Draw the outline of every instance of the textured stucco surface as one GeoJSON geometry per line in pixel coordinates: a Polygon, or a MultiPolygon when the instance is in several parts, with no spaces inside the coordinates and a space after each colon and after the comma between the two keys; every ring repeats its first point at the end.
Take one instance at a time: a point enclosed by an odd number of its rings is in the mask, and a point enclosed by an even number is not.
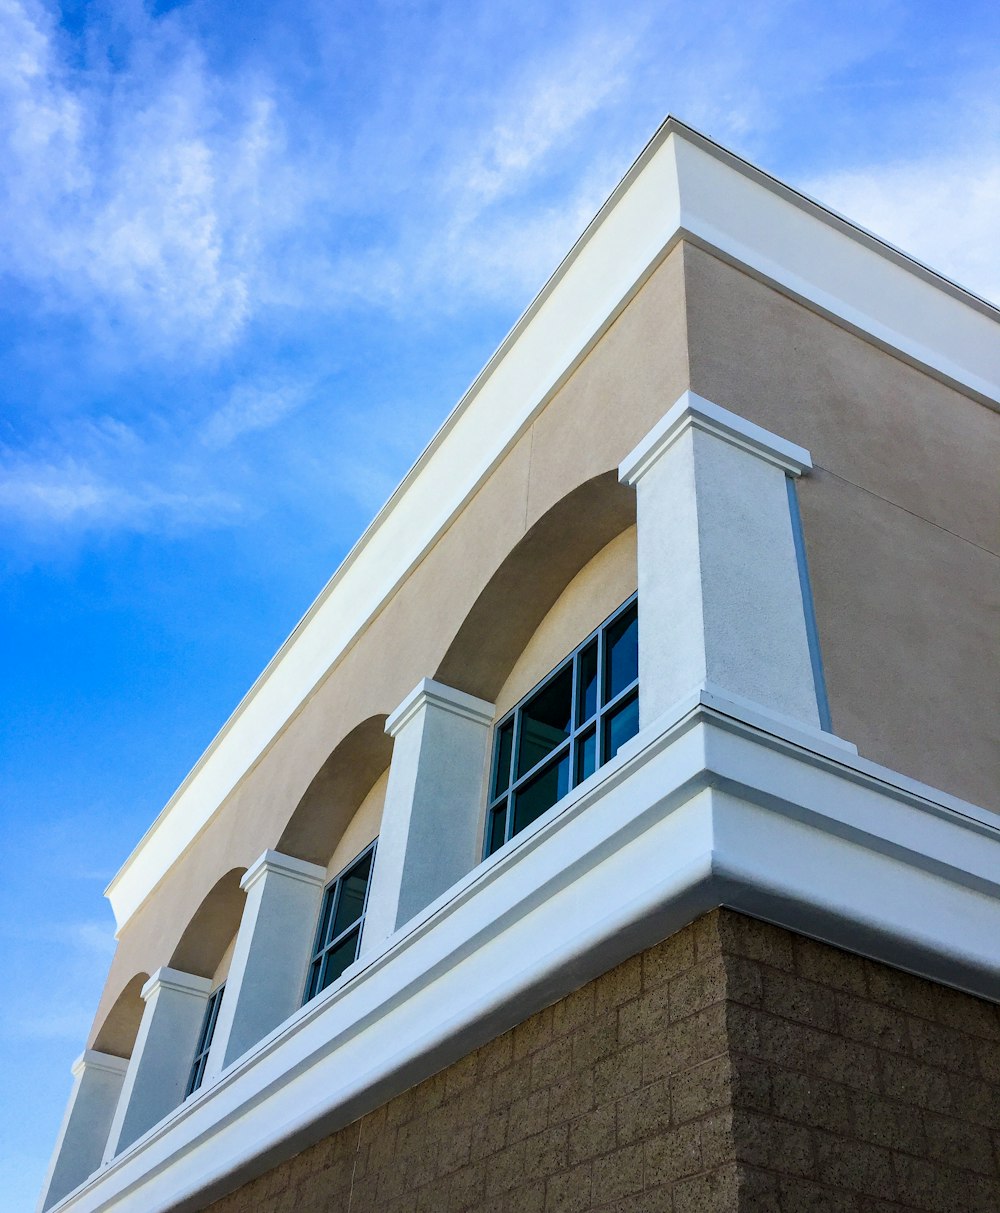
{"type": "MultiPolygon", "coordinates": [[[[266,847],[274,847],[326,760],[360,723],[390,714],[421,678],[435,675],[467,616],[509,555],[552,507],[596,476],[610,477],[615,490],[590,497],[591,510],[577,519],[571,559],[555,560],[559,579],[544,587],[546,609],[583,565],[608,541],[635,522],[630,492],[617,487],[617,464],[688,385],[681,257],[676,249],[659,267],[554,395],[531,427],[512,448],[463,511],[348,651],[329,669],[314,693],[124,927],[93,1029],[94,1034],[134,972],[150,971],[165,963],[192,914],[221,875],[235,866],[248,867],[266,847]]],[[[488,670],[496,694],[529,636],[512,626],[488,670]]],[[[336,806],[346,827],[371,784],[359,789],[355,804],[336,806]]],[[[528,604],[536,588],[529,579],[523,596],[528,604]]],[[[452,680],[459,688],[483,695],[483,690],[452,680]]],[[[385,768],[376,754],[372,780],[385,768]]]]}
{"type": "Polygon", "coordinates": [[[1000,1202],[1000,1008],[722,909],[709,914],[663,943],[628,961],[445,1070],[210,1206],[213,1213],[458,1213],[567,1213],[589,1210],[647,1213],[890,1213],[894,1210],[994,1213],[1000,1202]]]}
{"type": "MultiPolygon", "coordinates": [[[[996,467],[1000,466],[1000,427],[996,413],[697,248],[682,244],[661,264],[554,395],[460,514],[352,646],[325,672],[316,690],[124,927],[90,1040],[132,977],[167,964],[196,909],[227,870],[248,866],[270,846],[326,865],[389,757],[383,722],[422,677],[435,676],[489,700],[523,695],[557,646],[531,639],[567,584],[609,542],[635,524],[634,496],[616,483],[618,464],[687,387],[811,450],[817,469],[798,484],[834,728],[870,758],[971,800],[995,806],[1000,759],[989,725],[1000,715],[1000,693],[989,656],[996,651],[1000,571],[996,467]]],[[[584,612],[566,611],[566,649],[572,621],[589,624],[584,612]]]]}
{"type": "Polygon", "coordinates": [[[700,249],[685,246],[684,259],[692,390],[810,449],[816,468],[798,487],[834,730],[857,745],[863,755],[976,803],[1000,811],[1000,753],[994,726],[1000,715],[1000,687],[995,664],[1000,626],[1000,415],[700,249]]]}

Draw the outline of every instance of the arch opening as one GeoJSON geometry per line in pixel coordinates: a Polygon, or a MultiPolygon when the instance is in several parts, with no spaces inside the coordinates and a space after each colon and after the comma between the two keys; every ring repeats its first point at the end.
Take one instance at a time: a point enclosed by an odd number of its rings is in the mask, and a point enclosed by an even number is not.
{"type": "Polygon", "coordinates": [[[246,868],[234,868],[225,874],[205,897],[182,934],[170,958],[169,967],[211,979],[215,976],[238,931],[247,895],[239,885],[246,868]]]}
{"type": "Polygon", "coordinates": [[[480,594],[447,651],[435,675],[440,681],[495,703],[514,666],[552,607],[575,576],[609,543],[636,523],[635,491],[619,483],[616,471],[607,471],[575,488],[544,514],[511,551],[480,594]]]}
{"type": "Polygon", "coordinates": [[[120,993],[93,1039],[92,1048],[99,1052],[127,1059],[131,1057],[139,1029],[145,1004],[140,994],[150,975],[139,973],[132,977],[120,993]]]}
{"type": "Polygon", "coordinates": [[[277,844],[277,849],[283,853],[323,866],[328,864],[358,810],[388,768],[392,755],[392,742],[385,732],[386,715],[375,715],[362,722],[343,738],[314,777],[288,822],[277,844]]]}

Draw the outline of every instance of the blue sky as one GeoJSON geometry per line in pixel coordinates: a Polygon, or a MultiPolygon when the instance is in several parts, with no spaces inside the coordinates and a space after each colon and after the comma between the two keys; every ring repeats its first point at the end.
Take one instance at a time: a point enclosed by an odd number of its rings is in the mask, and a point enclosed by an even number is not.
{"type": "Polygon", "coordinates": [[[0,1006],[0,1193],[13,1212],[32,1209],[114,944],[104,886],[515,319],[668,111],[990,298],[1000,299],[1000,7],[993,3],[596,3],[270,3],[0,0],[0,595],[3,690],[0,700],[0,807],[7,861],[0,886],[0,962],[7,977],[0,1006]]]}

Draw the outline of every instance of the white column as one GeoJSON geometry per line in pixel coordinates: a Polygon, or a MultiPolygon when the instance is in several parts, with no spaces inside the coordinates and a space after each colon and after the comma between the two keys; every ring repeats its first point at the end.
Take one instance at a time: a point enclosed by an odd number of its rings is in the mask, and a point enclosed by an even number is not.
{"type": "Polygon", "coordinates": [[[620,465],[620,478],[637,490],[640,714],[643,727],[700,689],[748,703],[812,729],[820,727],[817,694],[786,481],[812,466],[809,452],[688,391],[620,465]]]}
{"type": "Polygon", "coordinates": [[[396,930],[467,873],[481,859],[481,792],[494,705],[432,680],[424,678],[386,722],[386,732],[395,740],[361,946],[362,954],[370,953],[396,930]]]}
{"type": "Polygon", "coordinates": [[[72,1066],[74,1083],[39,1202],[39,1210],[45,1210],[60,1200],[97,1170],[101,1165],[113,1117],[118,1104],[128,1063],[126,1059],[87,1049],[72,1066]]]}
{"type": "Polygon", "coordinates": [[[325,877],[324,867],[270,850],[264,852],[244,874],[241,884],[247,895],[204,1077],[207,1082],[253,1046],[301,1006],[307,968],[315,936],[325,877]]]}
{"type": "Polygon", "coordinates": [[[142,989],[145,1008],[109,1137],[105,1160],[109,1161],[183,1102],[211,985],[210,979],[164,967],[153,974],[142,989]]]}

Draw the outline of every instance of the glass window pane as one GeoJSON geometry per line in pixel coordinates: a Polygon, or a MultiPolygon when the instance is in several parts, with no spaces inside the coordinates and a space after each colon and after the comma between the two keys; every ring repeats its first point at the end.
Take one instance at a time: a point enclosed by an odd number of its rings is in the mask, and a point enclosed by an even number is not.
{"type": "Polygon", "coordinates": [[[605,643],[605,674],[604,701],[607,702],[638,678],[637,607],[635,603],[608,627],[605,643]]]}
{"type": "Polygon", "coordinates": [[[321,956],[312,961],[309,971],[305,997],[306,1002],[312,999],[320,991],[319,980],[322,969],[323,957],[321,956]]]}
{"type": "Polygon", "coordinates": [[[572,693],[572,665],[569,664],[521,709],[521,725],[518,760],[518,776],[526,773],[569,736],[571,721],[572,693]]]}
{"type": "Polygon", "coordinates": [[[513,718],[501,727],[497,734],[496,747],[496,763],[492,798],[499,796],[508,788],[510,780],[511,755],[513,735],[513,718]]]}
{"type": "Polygon", "coordinates": [[[335,938],[350,925],[358,920],[363,912],[365,896],[372,864],[372,852],[369,851],[361,860],[340,879],[340,893],[337,904],[334,924],[330,938],[335,938]]]}
{"type": "Polygon", "coordinates": [[[342,974],[345,970],[356,958],[359,932],[355,929],[325,955],[323,964],[322,977],[319,989],[325,989],[342,974]]]}
{"type": "Polygon", "coordinates": [[[596,732],[592,728],[587,734],[578,738],[577,742],[576,767],[576,783],[580,783],[596,770],[596,732]]]}
{"type": "Polygon", "coordinates": [[[330,940],[330,922],[335,899],[336,886],[332,885],[325,890],[317,935],[316,950],[322,949],[330,940]]]}
{"type": "Polygon", "coordinates": [[[604,722],[604,760],[609,761],[627,741],[639,731],[639,705],[638,698],[634,697],[624,705],[616,709],[604,722]]]}
{"type": "Polygon", "coordinates": [[[597,705],[597,641],[595,640],[581,652],[579,660],[578,685],[577,724],[584,722],[594,715],[597,705]]]}
{"type": "Polygon", "coordinates": [[[506,800],[492,810],[489,828],[489,839],[488,854],[492,854],[505,843],[507,803],[506,800]]]}
{"type": "Polygon", "coordinates": [[[569,754],[568,748],[563,757],[540,772],[515,793],[515,799],[513,832],[517,833],[528,825],[565,795],[569,788],[569,754]]]}

